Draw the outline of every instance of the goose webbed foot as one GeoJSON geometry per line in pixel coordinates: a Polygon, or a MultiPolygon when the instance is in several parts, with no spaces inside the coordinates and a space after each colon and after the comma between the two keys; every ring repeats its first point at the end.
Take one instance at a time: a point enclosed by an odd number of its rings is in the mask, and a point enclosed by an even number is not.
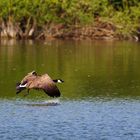
{"type": "Polygon", "coordinates": [[[24,98],[25,97],[30,94],[28,94],[28,92],[27,94],[24,94],[24,98]]]}

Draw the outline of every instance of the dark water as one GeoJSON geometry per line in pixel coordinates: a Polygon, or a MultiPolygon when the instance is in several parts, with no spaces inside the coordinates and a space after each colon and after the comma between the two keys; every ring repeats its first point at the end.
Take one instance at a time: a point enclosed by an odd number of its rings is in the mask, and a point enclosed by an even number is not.
{"type": "Polygon", "coordinates": [[[78,42],[70,41],[46,41],[45,43],[41,42],[20,42],[16,43],[11,41],[6,42],[2,42],[0,46],[0,140],[31,140],[52,140],[56,139],[65,140],[140,140],[140,44],[133,42],[104,42],[76,41],[78,42]],[[15,83],[21,80],[24,75],[32,70],[36,70],[40,74],[47,72],[52,78],[61,78],[66,82],[63,84],[59,84],[58,86],[62,94],[61,98],[57,99],[50,99],[47,95],[40,91],[31,91],[29,96],[24,97],[26,91],[18,95],[15,95],[15,83]]]}

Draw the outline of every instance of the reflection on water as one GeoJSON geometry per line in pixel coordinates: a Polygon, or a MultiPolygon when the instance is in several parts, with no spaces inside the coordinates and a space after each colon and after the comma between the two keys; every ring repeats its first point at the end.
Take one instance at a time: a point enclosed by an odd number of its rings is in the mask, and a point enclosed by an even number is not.
{"type": "Polygon", "coordinates": [[[0,46],[0,107],[0,139],[4,140],[11,139],[65,139],[69,139],[71,140],[76,139],[102,140],[104,139],[111,140],[133,139],[140,140],[140,104],[139,100],[140,94],[140,48],[138,43],[124,42],[115,42],[71,41],[46,41],[45,43],[39,42],[16,42],[12,41],[10,42],[2,42],[0,46]],[[38,91],[31,91],[27,97],[24,97],[25,92],[15,96],[15,83],[21,80],[25,74],[35,69],[39,74],[48,73],[53,78],[59,78],[64,79],[65,83],[63,84],[57,84],[62,94],[61,99],[51,100],[45,93],[38,91]]]}
{"type": "MultiPolygon", "coordinates": [[[[63,94],[63,98],[72,98],[76,99],[101,96],[106,97],[130,97],[132,98],[139,97],[140,89],[140,50],[139,44],[128,42],[90,42],[82,41],[84,42],[60,41],[52,41],[54,42],[39,43],[35,43],[19,42],[12,45],[0,45],[0,77],[1,79],[0,84],[1,92],[0,97],[3,98],[15,97],[14,90],[15,92],[15,83],[21,79],[27,73],[34,70],[41,74],[46,72],[53,78],[60,78],[64,79],[65,83],[59,86],[63,94]]],[[[38,95],[35,91],[35,96],[44,97],[42,93],[39,92],[38,95]]],[[[33,92],[32,91],[31,95],[34,99],[33,92]]]]}

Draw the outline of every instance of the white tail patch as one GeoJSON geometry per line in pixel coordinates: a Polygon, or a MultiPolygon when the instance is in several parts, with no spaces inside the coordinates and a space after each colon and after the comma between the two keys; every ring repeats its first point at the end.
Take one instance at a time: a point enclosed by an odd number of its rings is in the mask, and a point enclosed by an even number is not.
{"type": "Polygon", "coordinates": [[[27,84],[23,85],[20,84],[19,87],[26,87],[27,84]]]}

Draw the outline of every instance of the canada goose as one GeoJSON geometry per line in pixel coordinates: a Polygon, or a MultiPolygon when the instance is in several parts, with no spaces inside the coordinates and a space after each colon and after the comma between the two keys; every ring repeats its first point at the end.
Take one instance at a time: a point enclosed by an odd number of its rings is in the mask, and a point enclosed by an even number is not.
{"type": "Polygon", "coordinates": [[[22,79],[23,80],[19,83],[17,83],[16,88],[16,94],[20,93],[22,90],[27,89],[28,94],[29,92],[29,90],[32,89],[40,90],[40,89],[42,90],[51,97],[60,97],[60,92],[56,85],[56,83],[63,83],[64,81],[60,79],[58,79],[52,80],[48,74],[39,75],[34,71],[33,71],[29,73],[22,79]]]}

